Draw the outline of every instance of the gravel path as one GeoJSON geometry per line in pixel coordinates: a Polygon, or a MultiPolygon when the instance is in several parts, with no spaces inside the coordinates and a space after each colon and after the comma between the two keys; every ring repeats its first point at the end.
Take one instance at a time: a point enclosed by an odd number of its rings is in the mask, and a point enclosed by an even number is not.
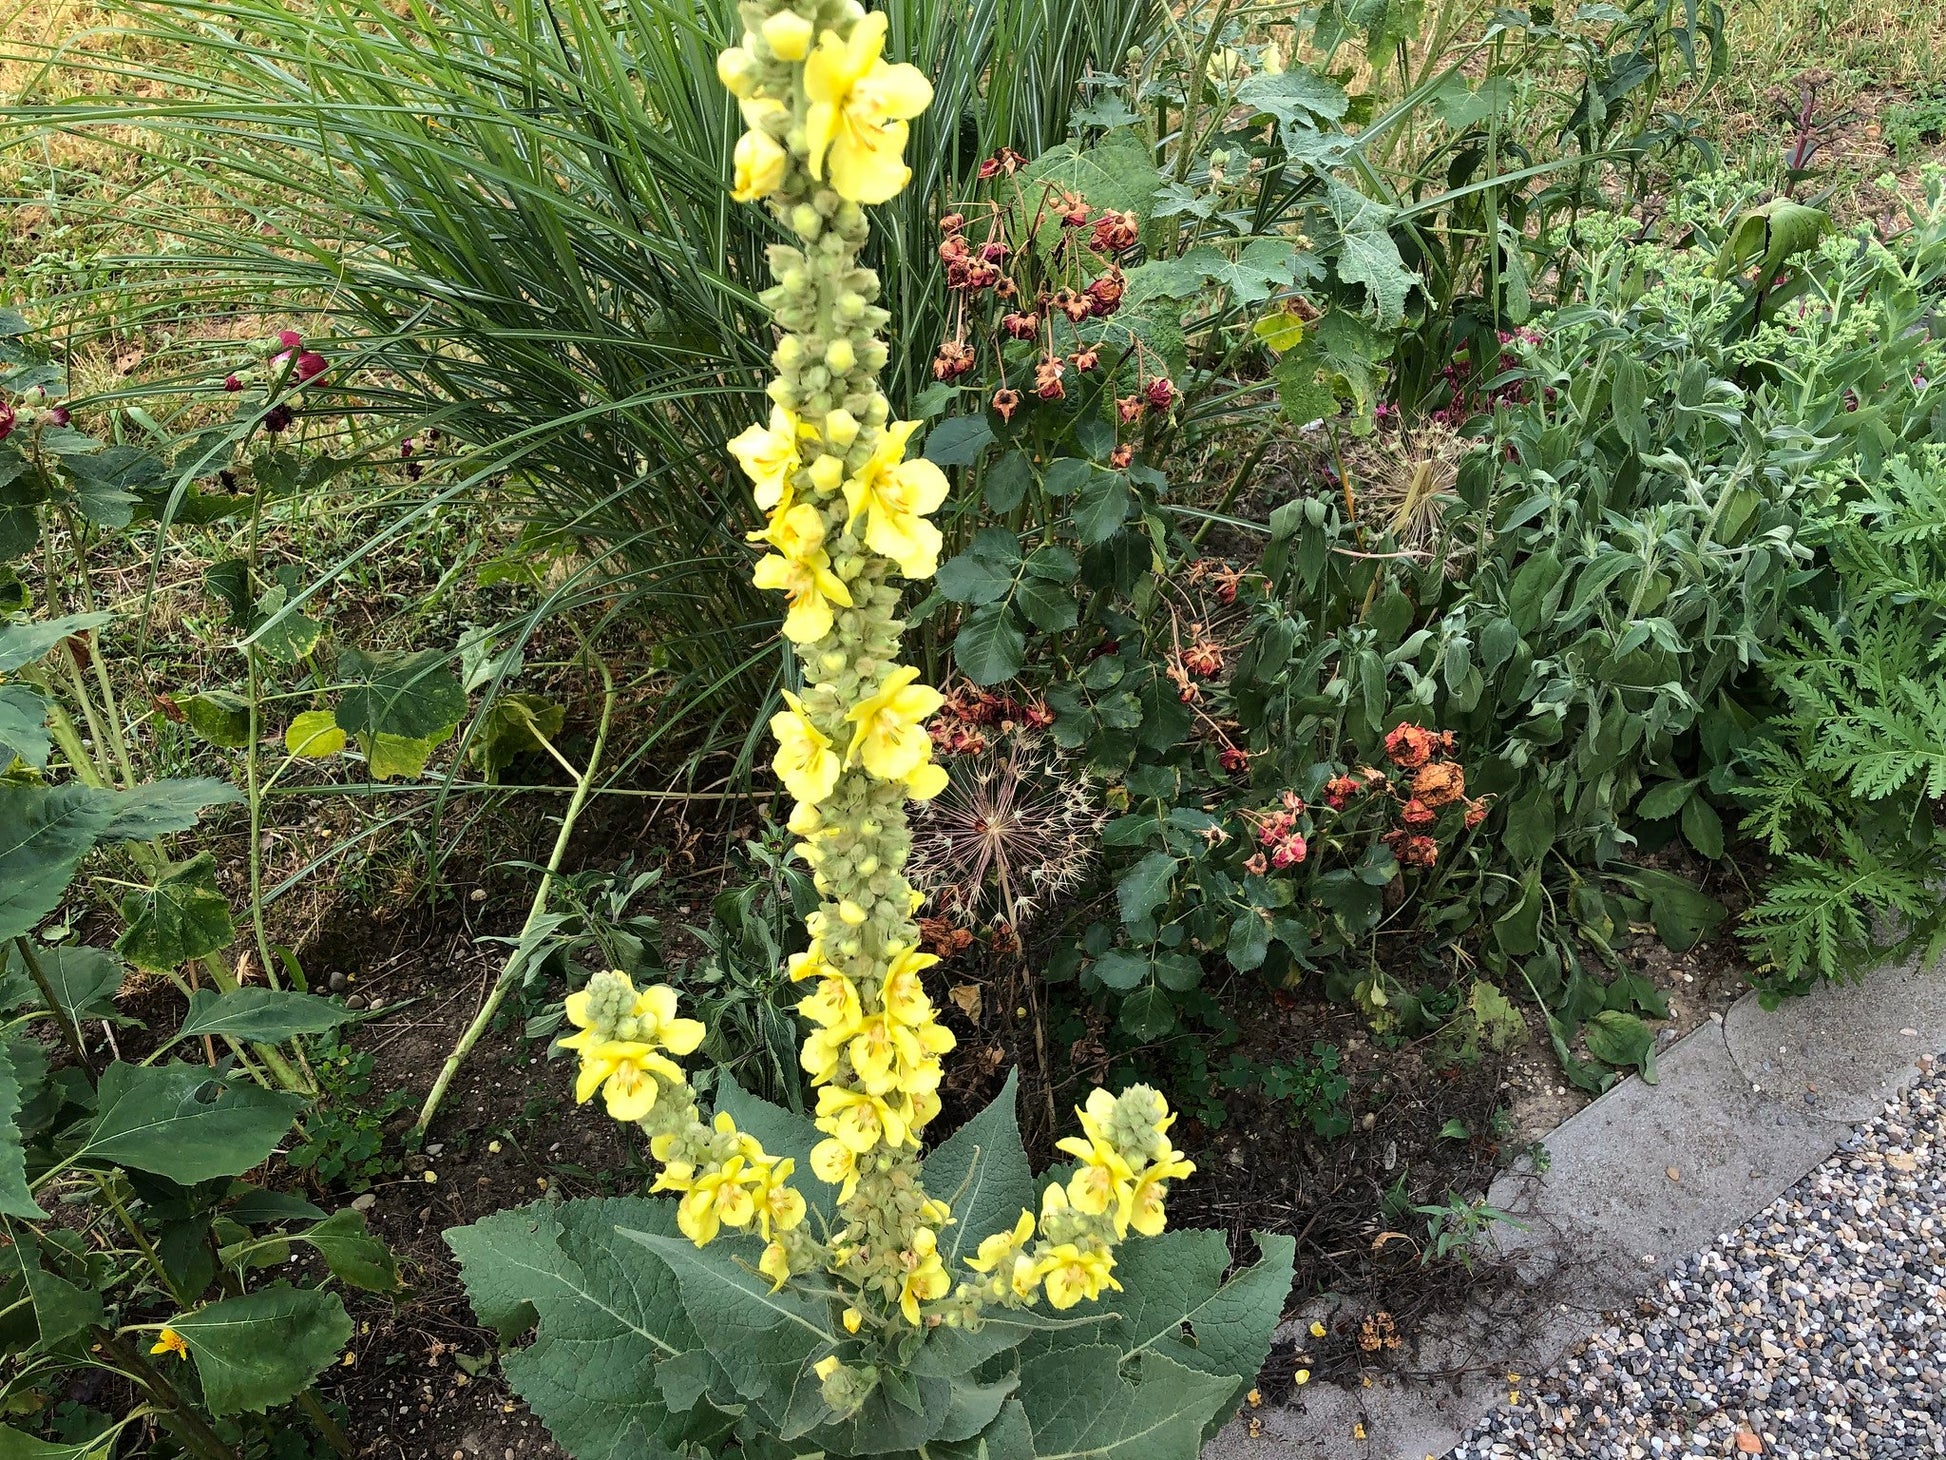
{"type": "Polygon", "coordinates": [[[1480,1421],[1449,1460],[1526,1456],[1666,1460],[1687,1456],[1866,1457],[1877,1460],[1946,1456],[1946,1069],[1934,1067],[1799,1184],[1739,1230],[1682,1263],[1628,1321],[1603,1329],[1548,1376],[1509,1377],[1509,1402],[1480,1421]]]}

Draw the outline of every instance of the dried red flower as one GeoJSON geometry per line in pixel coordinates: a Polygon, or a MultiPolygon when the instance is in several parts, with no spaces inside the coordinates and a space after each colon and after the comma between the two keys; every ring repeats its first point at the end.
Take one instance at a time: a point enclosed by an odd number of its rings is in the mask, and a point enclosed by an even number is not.
{"type": "Polygon", "coordinates": [[[924,917],[917,920],[922,946],[940,958],[949,957],[971,945],[974,937],[970,930],[955,925],[950,919],[941,917],[924,917]]]}
{"type": "Polygon", "coordinates": [[[1036,367],[1035,393],[1042,399],[1051,401],[1064,398],[1066,392],[1062,377],[1066,368],[1057,357],[1049,356],[1042,359],[1036,367]]]}
{"type": "Polygon", "coordinates": [[[1172,381],[1164,377],[1158,377],[1148,382],[1145,391],[1147,402],[1157,410],[1168,410],[1176,399],[1177,393],[1172,381]]]}
{"type": "Polygon", "coordinates": [[[1251,757],[1248,751],[1239,747],[1229,746],[1222,749],[1219,753],[1219,763],[1226,772],[1233,774],[1245,773],[1249,768],[1251,757]]]}
{"type": "Polygon", "coordinates": [[[941,342],[932,364],[932,372],[936,380],[944,382],[958,379],[972,370],[977,362],[975,351],[965,343],[955,340],[941,342]]]}
{"type": "Polygon", "coordinates": [[[1070,358],[1077,370],[1084,373],[1094,370],[1099,362],[1099,353],[1095,348],[1091,347],[1075,352],[1070,358]]]}
{"type": "Polygon", "coordinates": [[[1324,789],[1328,805],[1334,810],[1342,811],[1352,798],[1363,789],[1364,783],[1352,777],[1340,775],[1333,777],[1325,783],[1324,789]]]}
{"type": "Polygon", "coordinates": [[[1191,673],[1200,678],[1209,678],[1220,672],[1225,664],[1221,647],[1213,642],[1203,640],[1194,644],[1181,655],[1183,665],[1191,673]]]}
{"type": "Polygon", "coordinates": [[[1090,298],[1071,289],[1063,288],[1053,295],[1051,301],[1053,307],[1059,310],[1076,324],[1089,317],[1094,309],[1090,298]]]}
{"type": "Polygon", "coordinates": [[[1019,296],[1019,285],[1010,277],[1002,276],[993,285],[996,296],[1002,300],[1012,300],[1019,296]]]}
{"type": "Polygon", "coordinates": [[[1277,846],[1271,855],[1271,864],[1274,869],[1283,870],[1304,861],[1308,854],[1308,844],[1302,835],[1294,833],[1277,846]]]}
{"type": "Polygon", "coordinates": [[[1426,764],[1438,747],[1439,738],[1436,734],[1416,725],[1402,723],[1385,737],[1385,747],[1388,757],[1397,765],[1405,769],[1415,769],[1426,764]]]}
{"type": "Polygon", "coordinates": [[[1434,809],[1462,800],[1465,792],[1465,779],[1463,769],[1455,763],[1441,761],[1429,763],[1419,768],[1413,780],[1412,792],[1413,798],[1434,809]]]}
{"type": "Polygon", "coordinates": [[[1119,270],[1115,269],[1091,282],[1087,287],[1086,293],[1090,303],[1090,312],[1097,317],[1107,317],[1118,311],[1123,301],[1126,290],[1125,281],[1119,270]]]}
{"type": "Polygon", "coordinates": [[[1134,212],[1120,213],[1110,210],[1104,212],[1095,220],[1091,242],[1094,249],[1101,252],[1116,253],[1131,247],[1138,241],[1138,218],[1134,212]]]}
{"type": "Polygon", "coordinates": [[[985,262],[997,265],[1005,261],[1010,252],[1008,245],[998,240],[991,240],[981,246],[980,255],[985,262]]]}
{"type": "Polygon", "coordinates": [[[1124,424],[1130,424],[1140,420],[1146,406],[1140,395],[1117,398],[1118,419],[1124,424]]]}
{"type": "Polygon", "coordinates": [[[1437,819],[1436,811],[1415,797],[1407,801],[1400,813],[1401,822],[1406,826],[1417,829],[1431,826],[1437,819]]]}
{"type": "Polygon", "coordinates": [[[970,251],[966,239],[957,233],[943,238],[936,250],[938,257],[947,264],[966,259],[970,251]]]}
{"type": "Polygon", "coordinates": [[[1121,443],[1111,452],[1109,460],[1111,467],[1118,470],[1125,469],[1132,463],[1134,456],[1134,447],[1132,443],[1121,443]]]}
{"type": "Polygon", "coordinates": [[[992,398],[992,407],[1001,417],[1003,421],[1010,421],[1013,414],[1020,404],[1021,398],[1018,392],[1010,388],[1000,388],[992,398]]]}
{"type": "Polygon", "coordinates": [[[1003,331],[1012,338],[1020,340],[1035,339],[1038,335],[1041,323],[1039,315],[1030,312],[1016,311],[1005,314],[1001,322],[1003,331]]]}
{"type": "Polygon", "coordinates": [[[1468,803],[1468,808],[1464,817],[1464,825],[1466,829],[1471,830],[1477,828],[1485,819],[1487,815],[1487,807],[1484,800],[1468,803]]]}
{"type": "Polygon", "coordinates": [[[1009,147],[1003,147],[991,158],[984,160],[979,166],[979,175],[982,180],[1002,175],[1010,177],[1026,164],[1027,159],[1009,147]]]}
{"type": "Polygon", "coordinates": [[[942,233],[949,234],[957,233],[964,227],[966,220],[964,216],[957,212],[950,212],[937,220],[942,233]]]}

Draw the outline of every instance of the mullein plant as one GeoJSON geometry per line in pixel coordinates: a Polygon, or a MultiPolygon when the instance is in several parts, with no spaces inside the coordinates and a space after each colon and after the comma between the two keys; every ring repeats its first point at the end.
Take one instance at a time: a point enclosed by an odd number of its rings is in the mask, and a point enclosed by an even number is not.
{"type": "MultiPolygon", "coordinates": [[[[806,990],[801,1062],[817,1092],[813,1131],[720,1080],[715,1117],[706,1119],[677,1058],[697,1050],[707,1034],[666,987],[637,988],[623,972],[597,973],[566,1005],[580,1066],[576,1097],[643,1131],[659,1172],[650,1191],[674,1195],[673,1233],[658,1233],[653,1199],[611,1225],[655,1254],[677,1281],[695,1352],[655,1351],[657,1396],[683,1443],[768,1456],[910,1452],[936,1457],[1044,1454],[1037,1418],[1072,1381],[1042,1384],[1048,1403],[1029,1402],[1018,1348],[1080,1330],[1094,1364],[1107,1363],[1095,1422],[1106,1432],[1131,1423],[1130,1397],[1149,1381],[1141,1454],[1193,1454],[1204,1428],[1261,1361],[1289,1277],[1288,1242],[1228,1286],[1256,1282],[1269,1296],[1232,1327],[1254,1359],[1178,1362],[1180,1321],[1167,1325],[1171,1355],[1113,1348],[1103,1298],[1124,1289],[1117,1256],[1128,1237],[1162,1235],[1169,1185],[1195,1170],[1169,1139],[1174,1117],[1156,1090],[1093,1091],[1062,1150],[1076,1159],[1035,1197],[1007,1092],[963,1134],[922,1162],[923,1131],[940,1113],[941,1058],[955,1046],[923,984],[937,957],[921,950],[906,807],[946,788],[925,723],[943,698],[899,660],[901,583],[933,576],[942,537],[928,518],[949,492],[939,468],[910,452],[917,423],[893,420],[877,377],[887,358],[877,276],[859,262],[870,228],[865,210],[906,187],[906,124],[931,102],[931,86],[915,68],[885,61],[886,19],[848,0],[751,0],[740,8],[747,32],[718,61],[748,127],[735,149],[734,199],[765,206],[792,241],[770,248],[773,284],[761,297],[780,327],[769,416],[728,443],[769,522],[756,541],[755,583],[786,595],[784,627],[806,675],[774,720],[775,771],[796,804],[788,824],[822,898],[788,971],[806,990]],[[696,1415],[738,1415],[727,1436],[696,1415]]],[[[548,1303],[495,1267],[508,1242],[560,1233],[546,1264],[567,1260],[576,1215],[514,1237],[493,1219],[450,1235],[484,1319],[531,1302],[550,1341],[548,1303]]],[[[563,1379],[535,1377],[523,1390],[571,1451],[584,1436],[585,1408],[549,1402],[563,1379]]],[[[579,1308],[562,1325],[601,1324],[579,1308]]]]}

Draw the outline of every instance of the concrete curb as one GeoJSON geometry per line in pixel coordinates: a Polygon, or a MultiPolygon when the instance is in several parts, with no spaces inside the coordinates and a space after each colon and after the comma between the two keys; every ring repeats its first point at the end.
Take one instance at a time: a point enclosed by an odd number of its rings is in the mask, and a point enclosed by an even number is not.
{"type": "Polygon", "coordinates": [[[1917,1075],[1919,1061],[1946,1051],[1946,962],[1925,971],[1913,964],[1880,970],[1858,985],[1827,988],[1768,1012],[1750,995],[1670,1047],[1660,1059],[1656,1086],[1631,1077],[1561,1125],[1543,1141],[1551,1159],[1545,1175],[1516,1169],[1496,1180],[1488,1199],[1526,1224],[1524,1231],[1499,1230],[1496,1245],[1517,1263],[1521,1285],[1477,1302],[1441,1333],[1419,1336],[1422,1372],[1435,1376],[1409,1385],[1389,1378],[1357,1391],[1319,1384],[1299,1390],[1290,1408],[1261,1410],[1226,1427],[1205,1449],[1206,1460],[1435,1460],[1508,1393],[1510,1373],[1536,1377],[1602,1324],[1602,1315],[1631,1304],[1678,1260],[1744,1222],[1824,1161],[1856,1124],[1870,1117],[1917,1075]]]}

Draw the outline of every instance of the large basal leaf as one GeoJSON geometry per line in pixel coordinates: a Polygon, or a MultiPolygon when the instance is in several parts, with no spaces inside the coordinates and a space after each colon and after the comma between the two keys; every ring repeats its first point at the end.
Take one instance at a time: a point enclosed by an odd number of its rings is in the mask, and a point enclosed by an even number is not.
{"type": "Polygon", "coordinates": [[[456,728],[466,711],[465,694],[444,653],[434,650],[410,654],[368,654],[346,647],[338,657],[338,672],[346,685],[336,710],[337,723],[349,733],[370,736],[385,735],[416,741],[445,739],[456,728]]]}
{"type": "Polygon", "coordinates": [[[123,957],[142,968],[169,973],[184,963],[227,947],[235,939],[235,929],[226,898],[216,884],[216,864],[211,853],[205,852],[170,868],[154,886],[127,894],[120,909],[127,926],[114,945],[123,957]]]}
{"type": "Polygon", "coordinates": [[[46,1214],[34,1201],[27,1185],[23,1147],[18,1122],[22,1104],[22,1090],[8,1046],[0,1042],[0,1215],[44,1220],[46,1214]]]}
{"type": "Polygon", "coordinates": [[[109,1066],[99,1082],[96,1120],[77,1158],[126,1165],[189,1185],[216,1177],[240,1175],[267,1160],[306,1104],[300,1097],[246,1083],[227,1083],[214,1079],[206,1067],[179,1063],[156,1067],[135,1066],[117,1061],[109,1066]]]}
{"type": "Polygon", "coordinates": [[[939,1253],[949,1272],[960,1273],[962,1255],[971,1255],[985,1237],[1011,1229],[1023,1210],[1032,1211],[1037,1208],[1037,1191],[1019,1132],[1016,1110],[1017,1072],[1011,1072],[996,1098],[925,1158],[922,1170],[927,1194],[951,1204],[956,1223],[939,1233],[939,1253]]]}
{"type": "Polygon", "coordinates": [[[687,1238],[622,1228],[620,1235],[644,1246],[673,1271],[680,1286],[682,1304],[706,1348],[740,1395],[756,1403],[770,1417],[777,1420],[791,1412],[798,1387],[819,1385],[809,1366],[836,1348],[841,1340],[830,1330],[827,1306],[813,1303],[786,1289],[772,1293],[770,1281],[731,1256],[728,1240],[698,1249],[687,1238]]]}
{"type": "Polygon", "coordinates": [[[1273,1333],[1291,1289],[1295,1243],[1290,1236],[1255,1234],[1263,1259],[1223,1280],[1231,1255],[1223,1233],[1183,1229],[1151,1239],[1133,1239],[1118,1249],[1116,1274],[1124,1289],[1113,1301],[1118,1317],[1102,1328],[1102,1341],[1116,1343],[1126,1358],[1145,1352],[1161,1354],[1187,1367],[1232,1379],[1235,1390],[1249,1387],[1267,1358],[1273,1333]]]}
{"type": "Polygon", "coordinates": [[[1406,268],[1398,247],[1388,231],[1394,214],[1390,210],[1334,179],[1329,182],[1325,203],[1339,229],[1339,247],[1334,262],[1342,283],[1364,287],[1379,329],[1395,329],[1403,318],[1410,291],[1420,283],[1419,276],[1406,268]]]}
{"type": "Polygon", "coordinates": [[[0,770],[4,770],[8,758],[13,757],[38,770],[45,768],[52,741],[45,727],[47,704],[38,692],[23,684],[0,684],[0,770]]]}
{"type": "Polygon", "coordinates": [[[0,1278],[20,1277],[38,1332],[36,1346],[45,1351],[103,1321],[103,1306],[98,1292],[77,1285],[48,1270],[42,1262],[40,1245],[31,1230],[8,1221],[6,1226],[7,1243],[0,1251],[0,1278]]]}
{"type": "Polygon", "coordinates": [[[8,673],[38,660],[67,638],[111,622],[112,615],[105,613],[87,613],[43,621],[0,624],[0,673],[8,673]]]}
{"type": "Polygon", "coordinates": [[[1018,1397],[1032,1432],[1036,1460],[1197,1460],[1205,1425],[1227,1405],[1235,1382],[1183,1366],[1154,1352],[1143,1352],[1123,1371],[1121,1350],[1108,1344],[1051,1350],[1022,1366],[1018,1397]]]}
{"type": "Polygon", "coordinates": [[[691,1404],[708,1383],[707,1356],[683,1308],[673,1274],[654,1254],[617,1236],[616,1227],[664,1235],[675,1234],[673,1201],[628,1197],[536,1205],[499,1213],[444,1234],[460,1263],[469,1298],[479,1319],[508,1338],[538,1321],[536,1341],[503,1359],[507,1377],[561,1446],[580,1460],[668,1460],[685,1442],[720,1435],[728,1425],[706,1406],[672,1415],[662,1396],[661,1369],[678,1367],[694,1378],[683,1395],[691,1404]]]}
{"type": "Polygon", "coordinates": [[[210,990],[199,990],[191,994],[188,1012],[178,1036],[224,1035],[253,1042],[278,1043],[298,1035],[325,1032],[357,1017],[353,1011],[319,996],[250,986],[220,994],[210,990]]]}
{"type": "Polygon", "coordinates": [[[55,787],[0,785],[0,941],[28,934],[59,903],[82,858],[90,851],[113,816],[101,792],[79,784],[55,787]]]}
{"type": "MultiPolygon", "coordinates": [[[[1044,152],[1021,177],[1031,196],[1042,182],[1084,196],[1093,207],[1121,212],[1132,211],[1146,221],[1162,180],[1149,149],[1137,133],[1127,128],[1118,128],[1085,146],[1065,142],[1044,152]]],[[[1046,224],[1057,233],[1061,222],[1050,209],[1046,224]]]]}
{"type": "Polygon", "coordinates": [[[170,1326],[184,1339],[197,1370],[210,1411],[219,1416],[266,1409],[294,1398],[319,1372],[333,1363],[352,1334],[353,1325],[336,1293],[279,1284],[238,1298],[225,1300],[172,1320],[170,1326]]]}

